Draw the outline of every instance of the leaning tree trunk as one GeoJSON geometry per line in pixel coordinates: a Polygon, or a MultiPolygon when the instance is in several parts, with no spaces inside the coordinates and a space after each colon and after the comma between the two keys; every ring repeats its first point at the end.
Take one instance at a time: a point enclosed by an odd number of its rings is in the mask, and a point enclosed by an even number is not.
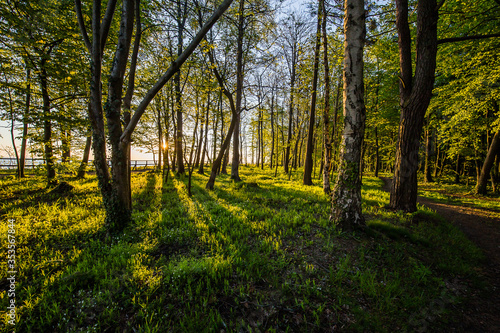
{"type": "Polygon", "coordinates": [[[344,68],[343,74],[344,84],[343,96],[344,104],[344,127],[340,155],[339,171],[332,198],[332,213],[331,218],[344,230],[350,230],[364,226],[365,222],[362,214],[360,169],[362,144],[365,126],[365,115],[363,69],[363,51],[365,35],[365,19],[364,0],[345,0],[344,29],[345,33],[344,68]]]}
{"type": "MultiPolygon", "coordinates": [[[[482,167],[480,174],[479,179],[476,186],[476,193],[484,195],[487,194],[487,182],[496,157],[500,152],[500,129],[494,136],[487,153],[487,155],[482,167]]],[[[495,177],[492,174],[491,177],[495,177]]]]}
{"type": "Polygon", "coordinates": [[[436,0],[419,0],[417,7],[416,67],[414,78],[412,70],[411,37],[408,19],[408,0],[396,0],[396,22],[398,33],[398,40],[400,55],[400,68],[401,72],[399,89],[400,93],[401,117],[400,116],[399,134],[396,149],[395,167],[390,198],[390,206],[395,209],[410,212],[416,212],[418,156],[420,141],[425,114],[432,95],[436,65],[438,8],[436,0]]]}
{"type": "Polygon", "coordinates": [[[320,0],[318,11],[317,23],[316,38],[315,51],[314,55],[313,76],[311,98],[308,133],[307,139],[305,161],[304,167],[303,184],[306,185],[313,185],[311,174],[313,169],[314,134],[316,106],[317,88],[318,75],[319,59],[319,53],[321,41],[321,31],[322,11],[321,7],[322,3],[320,0]]]}
{"type": "Polygon", "coordinates": [[[91,146],[92,138],[91,130],[90,128],[87,134],[86,141],[86,142],[83,154],[83,157],[77,173],[77,179],[83,179],[85,176],[89,158],[91,146]]]}

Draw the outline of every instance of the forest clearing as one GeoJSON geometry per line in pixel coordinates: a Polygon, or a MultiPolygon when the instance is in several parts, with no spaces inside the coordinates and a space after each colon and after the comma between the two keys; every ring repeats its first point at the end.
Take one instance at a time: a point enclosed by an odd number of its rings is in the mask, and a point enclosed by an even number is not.
{"type": "MultiPolygon", "coordinates": [[[[466,307],[473,293],[480,294],[483,301],[487,298],[489,287],[482,279],[485,255],[457,228],[423,205],[412,215],[385,209],[390,199],[379,178],[365,176],[363,182],[363,212],[367,219],[367,232],[354,234],[341,232],[329,222],[329,200],[320,186],[299,186],[299,172],[291,180],[254,167],[241,167],[243,182],[234,182],[226,175],[221,175],[221,184],[213,191],[204,190],[205,176],[194,174],[192,198],[188,196],[185,178],[172,177],[163,185],[161,174],[150,172],[133,174],[134,222],[116,237],[107,236],[102,205],[95,177],[77,181],[68,179],[75,188],[67,193],[50,193],[36,177],[20,181],[2,180],[2,215],[15,220],[18,266],[16,299],[20,302],[16,332],[136,331],[141,332],[213,331],[300,332],[360,331],[449,331],[451,327],[483,330],[492,326],[463,320],[460,314],[466,307]]],[[[475,200],[479,205],[488,204],[488,200],[475,200]]],[[[498,223],[500,209],[493,209],[498,223]]],[[[488,313],[492,314],[499,309],[491,306],[488,313]]],[[[2,311],[7,306],[3,296],[2,311]]]]}
{"type": "Polygon", "coordinates": [[[500,332],[500,224],[500,0],[380,0],[0,0],[0,317],[0,332],[500,332]]]}

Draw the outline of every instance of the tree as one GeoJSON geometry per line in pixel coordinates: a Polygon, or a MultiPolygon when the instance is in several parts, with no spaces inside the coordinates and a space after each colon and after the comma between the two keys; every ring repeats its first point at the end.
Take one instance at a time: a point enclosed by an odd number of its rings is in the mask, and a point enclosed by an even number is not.
{"type": "Polygon", "coordinates": [[[438,5],[435,0],[418,0],[417,9],[416,56],[415,74],[413,74],[410,26],[408,20],[408,0],[396,0],[396,22],[398,33],[398,40],[400,59],[400,82],[399,86],[401,113],[398,139],[396,149],[395,167],[390,198],[390,206],[395,209],[411,212],[416,211],[417,189],[418,155],[423,122],[427,108],[431,99],[436,65],[438,5]]]}
{"type": "Polygon", "coordinates": [[[344,84],[343,98],[344,102],[344,128],[342,138],[338,176],[332,196],[332,213],[331,218],[344,230],[351,230],[365,225],[361,204],[361,182],[360,175],[361,149],[364,132],[365,113],[364,96],[363,69],[363,51],[365,35],[365,19],[364,0],[346,0],[344,6],[345,10],[344,19],[345,46],[344,61],[344,72],[343,76],[344,84]]]}
{"type": "MultiPolygon", "coordinates": [[[[89,37],[83,16],[80,0],[75,0],[75,8],[81,32],[86,46],[91,56],[91,109],[90,116],[93,132],[94,162],[105,209],[107,226],[110,231],[118,231],[129,223],[131,211],[131,192],[129,174],[129,157],[131,136],[150,102],[160,90],[173,76],[196,48],[208,31],[231,4],[233,0],[225,0],[215,11],[211,17],[177,59],[147,92],[128,121],[122,127],[122,105],[125,101],[122,95],[134,22],[134,17],[137,25],[141,17],[139,1],[129,0],[124,0],[122,4],[120,26],[114,59],[109,77],[107,101],[105,104],[108,134],[106,139],[103,102],[102,85],[103,53],[108,38],[111,22],[116,10],[116,0],[108,1],[106,12],[101,21],[101,0],[94,0],[92,10],[92,42],[89,37]],[[111,176],[108,168],[106,154],[106,140],[111,144],[111,176]]],[[[134,79],[133,75],[136,64],[132,61],[129,70],[129,77],[128,92],[133,91],[134,79]]],[[[124,109],[126,119],[130,110],[124,109]]],[[[134,47],[134,54],[139,50],[134,47]]]]}
{"type": "MultiPolygon", "coordinates": [[[[314,147],[313,143],[314,139],[315,115],[316,102],[319,60],[319,53],[321,41],[321,28],[323,12],[322,8],[323,2],[319,0],[319,4],[317,18],[317,23],[315,47],[313,65],[313,75],[310,107],[309,122],[306,151],[304,170],[303,183],[305,185],[313,185],[311,176],[313,167],[313,156],[314,147]]],[[[324,18],[325,22],[326,18],[324,18]]]]}
{"type": "Polygon", "coordinates": [[[324,76],[325,91],[324,96],[323,125],[324,156],[323,177],[323,191],[329,196],[331,192],[329,174],[331,167],[331,157],[332,145],[331,146],[330,128],[330,70],[328,58],[328,39],[326,26],[327,20],[327,11],[325,5],[325,0],[320,0],[320,6],[322,10],[322,14],[324,18],[321,25],[323,42],[323,54],[324,76]]]}
{"type": "Polygon", "coordinates": [[[285,173],[289,173],[290,153],[293,134],[294,106],[295,89],[296,81],[297,65],[299,61],[299,57],[301,48],[301,43],[307,31],[307,27],[303,17],[298,17],[292,13],[281,25],[282,27],[280,33],[282,37],[282,42],[283,54],[286,61],[290,78],[290,90],[288,118],[287,139],[285,148],[285,152],[283,164],[285,173]]]}

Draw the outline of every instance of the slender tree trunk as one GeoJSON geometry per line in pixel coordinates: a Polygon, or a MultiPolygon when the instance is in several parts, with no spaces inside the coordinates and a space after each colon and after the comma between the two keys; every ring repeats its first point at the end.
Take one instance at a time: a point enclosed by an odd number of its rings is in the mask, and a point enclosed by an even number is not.
{"type": "MultiPolygon", "coordinates": [[[[175,102],[177,122],[176,143],[176,150],[177,170],[176,170],[178,174],[184,174],[185,172],[183,157],[184,158],[182,143],[183,137],[183,122],[182,105],[181,78],[181,74],[179,70],[174,77],[175,97],[175,102]]],[[[185,25],[186,20],[186,16],[184,15],[182,5],[183,1],[179,0],[177,2],[177,53],[178,58],[182,54],[183,48],[183,36],[185,25]]],[[[185,3],[184,6],[188,6],[185,3]]]]}
{"type": "Polygon", "coordinates": [[[69,130],[62,128],[61,131],[61,138],[62,158],[62,162],[65,163],[70,162],[71,154],[71,147],[70,149],[71,141],[71,133],[69,130]]]}
{"type": "MultiPolygon", "coordinates": [[[[430,126],[428,123],[425,133],[426,137],[425,150],[425,155],[424,176],[424,181],[427,183],[433,182],[433,180],[431,174],[431,161],[430,161],[432,146],[431,133],[430,135],[431,130],[430,126]]],[[[429,117],[427,117],[427,122],[429,122],[429,117]]]]}
{"type": "Polygon", "coordinates": [[[414,77],[412,67],[411,37],[408,19],[408,0],[396,0],[396,24],[398,32],[398,42],[400,54],[400,66],[401,72],[399,84],[401,112],[398,140],[396,146],[395,168],[390,197],[390,206],[395,209],[411,212],[416,211],[417,189],[418,154],[424,118],[432,93],[436,65],[438,8],[436,0],[418,0],[417,9],[416,65],[414,77]]]}
{"type": "MultiPolygon", "coordinates": [[[[340,107],[340,99],[342,83],[342,78],[340,77],[337,85],[336,100],[335,102],[334,113],[332,131],[332,147],[337,147],[339,143],[337,130],[338,122],[338,114],[340,107]]],[[[337,148],[332,148],[332,157],[335,161],[335,157],[338,156],[339,150],[338,152],[337,148]]],[[[331,178],[333,178],[333,173],[337,168],[336,164],[331,165],[331,178]]]]}
{"type": "Polygon", "coordinates": [[[158,163],[157,170],[160,171],[162,170],[163,152],[164,147],[163,138],[163,132],[161,118],[162,120],[161,111],[161,107],[162,106],[158,105],[157,110],[157,120],[158,140],[158,163]]]}
{"type": "Polygon", "coordinates": [[[316,40],[313,67],[313,76],[310,108],[308,132],[306,150],[304,169],[303,182],[304,185],[313,185],[311,174],[312,173],[313,165],[314,135],[316,106],[318,74],[319,60],[319,56],[321,40],[321,31],[322,11],[321,7],[322,3],[320,0],[319,4],[317,21],[316,40]]]}
{"type": "Polygon", "coordinates": [[[10,130],[12,146],[15,154],[17,170],[16,174],[17,178],[20,178],[20,161],[18,151],[16,146],[15,137],[15,120],[13,106],[13,101],[10,88],[7,88],[9,97],[9,101],[11,120],[11,126],[10,130]]]}
{"type": "Polygon", "coordinates": [[[259,112],[259,119],[260,137],[260,141],[261,161],[261,170],[264,170],[265,157],[264,150],[264,131],[263,122],[264,124],[263,117],[263,113],[261,109],[259,112]]]}
{"type": "Polygon", "coordinates": [[[236,112],[235,127],[233,131],[233,149],[231,171],[231,180],[240,181],[241,179],[239,175],[240,153],[239,149],[240,147],[240,129],[241,125],[240,123],[242,108],[243,81],[244,77],[243,48],[243,41],[245,29],[244,0],[240,0],[239,3],[238,28],[237,49],[236,87],[236,112]]]}
{"type": "Polygon", "coordinates": [[[483,195],[487,194],[487,187],[486,189],[488,179],[496,157],[500,152],[500,129],[495,135],[492,140],[490,146],[488,150],[487,155],[480,172],[478,181],[476,187],[476,193],[483,195]]]}
{"type": "Polygon", "coordinates": [[[284,159],[284,171],[286,174],[289,173],[289,166],[291,145],[293,132],[293,119],[294,99],[294,95],[296,75],[296,56],[295,51],[296,45],[294,45],[294,49],[292,53],[291,71],[290,96],[289,112],[288,114],[289,118],[288,125],[287,141],[284,159]]]}
{"type": "Polygon", "coordinates": [[[455,182],[456,184],[460,183],[460,154],[457,154],[455,170],[455,182]]]}
{"type": "Polygon", "coordinates": [[[21,146],[19,166],[18,169],[18,174],[21,178],[25,177],[25,165],[26,153],[27,141],[29,122],[29,115],[31,103],[31,87],[30,83],[31,79],[31,70],[27,68],[27,75],[26,77],[27,81],[26,96],[25,109],[23,117],[23,130],[21,146]]]}
{"type": "Polygon", "coordinates": [[[220,168],[223,156],[224,156],[226,151],[227,151],[231,141],[231,137],[233,134],[234,129],[236,125],[236,118],[233,113],[233,116],[226,136],[219,152],[216,158],[213,163],[211,172],[210,177],[206,185],[206,189],[213,190],[217,174],[217,170],[220,168]]]}
{"type": "Polygon", "coordinates": [[[331,140],[329,133],[330,133],[330,72],[328,58],[328,37],[326,29],[327,15],[325,4],[325,0],[320,0],[321,6],[323,13],[322,29],[323,47],[324,76],[325,86],[323,121],[323,132],[324,150],[323,157],[324,161],[323,172],[323,191],[328,195],[331,193],[330,180],[329,174],[331,169],[332,147],[331,140]]]}
{"type": "Polygon", "coordinates": [[[361,193],[360,168],[362,143],[364,134],[365,118],[363,71],[363,51],[365,35],[365,19],[364,0],[345,0],[344,29],[345,35],[344,68],[344,91],[343,95],[344,103],[344,129],[342,139],[340,157],[340,167],[332,198],[332,213],[331,218],[344,230],[351,230],[365,225],[361,204],[361,193]]]}
{"type": "Polygon", "coordinates": [[[91,145],[92,139],[92,132],[90,128],[89,129],[86,138],[86,143],[84,148],[83,157],[78,170],[77,175],[77,179],[82,179],[85,177],[86,173],[86,169],[87,167],[90,154],[91,145]]]}
{"type": "Polygon", "coordinates": [[[375,153],[376,157],[375,164],[375,175],[373,176],[378,177],[379,175],[380,163],[379,150],[378,133],[377,126],[375,126],[375,153]]]}
{"type": "MultiPolygon", "coordinates": [[[[273,168],[273,162],[275,158],[274,156],[275,154],[274,145],[275,147],[275,139],[274,118],[274,85],[271,89],[271,99],[270,112],[271,132],[271,145],[270,160],[270,164],[269,166],[272,171],[273,168]]],[[[274,163],[278,163],[278,159],[276,157],[276,162],[274,163]]]]}

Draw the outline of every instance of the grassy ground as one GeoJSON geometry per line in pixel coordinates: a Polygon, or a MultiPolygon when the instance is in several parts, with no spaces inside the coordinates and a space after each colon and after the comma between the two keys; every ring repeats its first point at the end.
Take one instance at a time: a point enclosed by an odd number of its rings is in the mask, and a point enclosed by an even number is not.
{"type": "Polygon", "coordinates": [[[488,196],[479,195],[475,194],[475,185],[457,184],[445,177],[437,181],[430,183],[423,183],[419,184],[419,195],[430,199],[434,201],[454,205],[458,205],[475,208],[486,210],[490,212],[492,217],[500,218],[500,198],[498,193],[491,193],[491,188],[488,188],[490,192],[488,196]]]}
{"type": "MultiPolygon", "coordinates": [[[[463,288],[455,281],[474,278],[473,268],[482,260],[479,251],[455,228],[424,208],[412,215],[395,213],[385,208],[389,195],[381,190],[382,182],[377,178],[363,177],[364,212],[369,226],[367,233],[351,235],[339,232],[329,221],[330,202],[319,185],[307,187],[300,185],[299,175],[292,179],[255,168],[243,167],[241,173],[244,182],[234,183],[225,175],[218,177],[215,191],[203,189],[208,177],[194,174],[193,197],[188,197],[184,179],[170,177],[168,184],[163,184],[158,173],[133,174],[134,222],[118,237],[106,239],[103,227],[104,213],[94,177],[82,181],[68,180],[76,188],[68,194],[50,194],[44,187],[42,179],[0,180],[1,244],[6,244],[8,220],[15,219],[17,254],[16,298],[17,312],[16,332],[271,332],[390,331],[446,330],[451,305],[460,302],[463,288]]],[[[2,259],[0,269],[0,331],[5,332],[13,328],[7,324],[6,310],[8,302],[7,261],[2,259]]],[[[0,258],[6,258],[7,247],[1,246],[0,258]]]]}

